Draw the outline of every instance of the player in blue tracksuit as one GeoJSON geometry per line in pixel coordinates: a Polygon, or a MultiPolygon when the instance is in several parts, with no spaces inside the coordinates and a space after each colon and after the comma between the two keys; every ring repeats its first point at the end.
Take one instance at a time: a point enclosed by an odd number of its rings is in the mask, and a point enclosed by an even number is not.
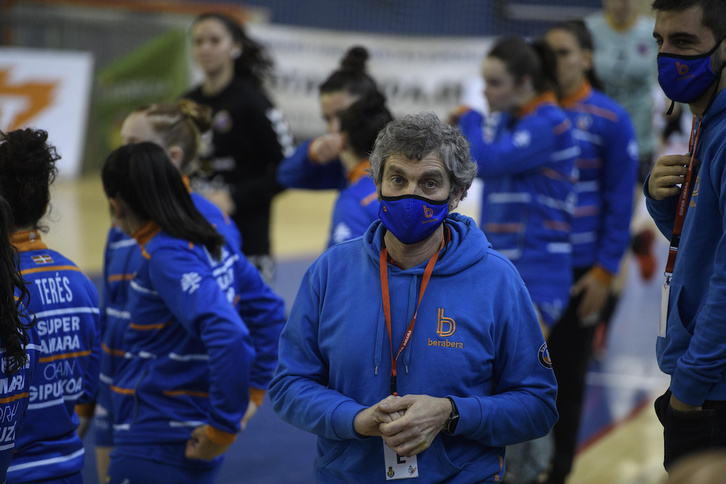
{"type": "Polygon", "coordinates": [[[37,369],[41,346],[33,315],[26,312],[29,296],[28,288],[16,266],[16,252],[9,241],[9,235],[13,229],[11,210],[6,200],[0,196],[0,284],[5,291],[14,291],[15,298],[1,298],[0,306],[3,316],[0,323],[0,406],[0,482],[5,482],[7,469],[11,462],[27,411],[31,383],[37,369]]]}
{"type": "Polygon", "coordinates": [[[505,113],[491,141],[484,138],[482,132],[482,115],[473,111],[464,112],[459,118],[459,124],[471,145],[472,154],[479,166],[478,176],[484,180],[480,225],[495,249],[505,255],[513,262],[526,284],[537,309],[545,332],[550,330],[567,305],[572,277],[572,251],[570,233],[576,198],[574,188],[576,178],[575,159],[579,151],[573,139],[570,121],[557,104],[557,100],[551,90],[557,80],[552,81],[546,46],[542,43],[535,49],[522,38],[508,38],[498,41],[484,63],[485,95],[492,111],[505,113]]]}
{"type": "Polygon", "coordinates": [[[78,433],[79,419],[74,407],[92,400],[97,387],[100,356],[100,338],[98,297],[95,287],[73,262],[44,244],[38,230],[41,217],[45,214],[50,197],[49,186],[55,176],[57,156],[53,147],[47,144],[47,132],[24,129],[5,134],[5,141],[0,147],[0,193],[8,202],[13,212],[14,226],[11,242],[20,254],[18,267],[27,283],[30,294],[28,309],[35,314],[40,344],[39,364],[31,382],[27,418],[18,436],[16,452],[7,474],[7,481],[13,483],[28,483],[61,478],[66,483],[82,482],[81,472],[84,466],[84,445],[78,433]]]}
{"type": "MultiPolygon", "coordinates": [[[[375,81],[366,73],[367,50],[359,45],[348,50],[338,70],[334,71],[320,86],[320,102],[322,114],[326,122],[327,134],[305,141],[298,146],[293,154],[282,161],[277,170],[278,182],[288,188],[319,190],[332,189],[341,191],[334,214],[328,246],[362,234],[370,222],[377,217],[378,206],[376,202],[371,203],[368,197],[372,184],[360,176],[363,170],[350,171],[358,162],[345,161],[343,157],[351,158],[351,154],[343,155],[346,147],[341,131],[342,121],[341,115],[356,102],[368,95],[379,95],[375,81]],[[355,184],[360,184],[356,189],[348,190],[355,184]],[[369,215],[377,215],[369,219],[369,215]]],[[[367,152],[354,154],[360,161],[367,156],[367,152]]]]}
{"type": "Polygon", "coordinates": [[[236,277],[240,256],[196,209],[180,176],[162,148],[154,143],[145,142],[122,146],[110,155],[103,168],[102,179],[116,223],[124,232],[133,236],[141,249],[142,261],[129,284],[129,322],[118,348],[127,358],[115,368],[111,387],[114,421],[114,448],[108,473],[109,482],[117,483],[163,477],[171,482],[212,483],[221,463],[221,456],[235,439],[249,402],[250,368],[255,356],[249,333],[236,308],[242,284],[236,277]]]}
{"type": "Polygon", "coordinates": [[[600,83],[592,68],[592,39],[583,21],[567,21],[553,25],[545,38],[558,57],[558,77],[562,91],[561,106],[572,122],[574,138],[580,148],[577,163],[579,178],[576,188],[578,198],[572,226],[573,260],[573,280],[572,297],[567,309],[555,326],[548,341],[558,384],[558,410],[561,417],[554,429],[555,450],[548,483],[563,483],[571,468],[577,446],[587,370],[592,352],[595,325],[602,321],[613,281],[630,238],[630,223],[633,201],[631,186],[637,181],[638,149],[632,124],[626,111],[596,88],[600,83]]]}
{"type": "Polygon", "coordinates": [[[382,207],[382,220],[374,222],[363,236],[330,247],[306,272],[280,340],[280,361],[269,390],[274,409],[283,419],[318,436],[317,482],[327,483],[385,482],[389,477],[418,475],[420,482],[499,483],[504,469],[504,446],[544,435],[556,419],[555,402],[556,386],[543,339],[527,289],[511,263],[493,249],[472,219],[455,213],[446,215],[466,193],[477,171],[464,136],[429,113],[393,120],[380,134],[370,160],[382,207]]]}
{"type": "MultiPolygon", "coordinates": [[[[105,255],[103,316],[109,329],[105,332],[100,391],[96,413],[96,443],[106,449],[97,450],[99,474],[103,478],[107,465],[108,453],[113,445],[113,416],[110,412],[111,395],[109,385],[112,381],[116,366],[124,361],[124,352],[118,348],[129,322],[129,286],[130,278],[143,261],[137,242],[117,227],[112,227],[109,232],[105,255]]],[[[285,318],[283,302],[262,279],[258,270],[237,250],[236,278],[241,287],[237,306],[242,319],[248,327],[255,347],[256,358],[251,368],[250,405],[244,420],[245,425],[261,404],[277,360],[277,346],[279,334],[285,318]]],[[[161,103],[142,107],[131,113],[124,122],[121,133],[123,142],[153,141],[163,146],[182,172],[188,172],[193,166],[199,140],[199,131],[205,129],[208,115],[203,108],[188,100],[183,100],[174,105],[161,103]]],[[[240,235],[233,221],[217,207],[197,193],[190,193],[195,207],[225,239],[231,248],[240,247],[242,243],[240,235]]]]}
{"type": "Polygon", "coordinates": [[[340,114],[341,135],[343,140],[343,147],[340,154],[341,162],[345,169],[349,184],[339,195],[334,206],[328,246],[362,235],[371,223],[378,218],[379,205],[375,185],[368,172],[370,166],[368,155],[372,149],[378,132],[393,118],[385,105],[385,97],[376,91],[366,94],[340,114]]]}

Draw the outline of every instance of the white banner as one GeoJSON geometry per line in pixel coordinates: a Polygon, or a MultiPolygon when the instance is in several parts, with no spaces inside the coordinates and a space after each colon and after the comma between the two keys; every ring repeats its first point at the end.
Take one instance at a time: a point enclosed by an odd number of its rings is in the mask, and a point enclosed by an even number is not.
{"type": "Polygon", "coordinates": [[[61,158],[57,165],[61,177],[75,177],[79,175],[82,165],[93,70],[93,58],[90,53],[2,47],[0,51],[0,130],[7,131],[28,127],[49,132],[49,143],[55,146],[61,158]]]}
{"type": "Polygon", "coordinates": [[[267,46],[275,61],[277,80],[271,90],[273,98],[290,123],[297,138],[305,138],[325,133],[325,126],[320,112],[318,86],[340,65],[340,61],[351,46],[361,45],[367,48],[371,57],[368,62],[369,71],[387,97],[394,116],[423,111],[433,111],[443,119],[463,101],[479,109],[484,109],[480,78],[483,59],[492,44],[493,38],[475,37],[420,37],[381,35],[300,28],[285,26],[249,23],[249,35],[267,46]]]}

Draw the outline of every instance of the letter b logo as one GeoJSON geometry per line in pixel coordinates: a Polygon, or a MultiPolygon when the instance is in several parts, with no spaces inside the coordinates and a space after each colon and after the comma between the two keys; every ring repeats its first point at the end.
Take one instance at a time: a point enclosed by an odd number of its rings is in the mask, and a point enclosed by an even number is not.
{"type": "Polygon", "coordinates": [[[447,337],[453,335],[456,330],[456,326],[455,322],[452,318],[444,317],[444,308],[438,308],[437,323],[437,334],[441,337],[447,337]]]}
{"type": "Polygon", "coordinates": [[[686,75],[688,73],[689,69],[688,65],[682,64],[678,62],[676,62],[676,65],[678,73],[682,76],[686,75]]]}
{"type": "Polygon", "coordinates": [[[427,218],[431,218],[433,215],[433,209],[430,208],[424,205],[423,208],[425,217],[427,218]]]}

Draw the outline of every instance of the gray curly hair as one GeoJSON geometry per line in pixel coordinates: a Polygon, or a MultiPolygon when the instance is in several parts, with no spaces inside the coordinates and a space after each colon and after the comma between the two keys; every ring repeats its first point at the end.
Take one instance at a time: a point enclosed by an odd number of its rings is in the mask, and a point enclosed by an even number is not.
{"type": "Polygon", "coordinates": [[[477,165],[471,158],[469,144],[459,129],[453,127],[441,121],[434,113],[425,112],[420,114],[407,115],[390,122],[379,132],[370,158],[371,174],[377,185],[381,184],[386,160],[392,155],[402,155],[408,158],[419,160],[431,153],[438,155],[444,164],[450,176],[451,187],[449,199],[461,194],[460,200],[464,199],[477,172],[477,165]]]}

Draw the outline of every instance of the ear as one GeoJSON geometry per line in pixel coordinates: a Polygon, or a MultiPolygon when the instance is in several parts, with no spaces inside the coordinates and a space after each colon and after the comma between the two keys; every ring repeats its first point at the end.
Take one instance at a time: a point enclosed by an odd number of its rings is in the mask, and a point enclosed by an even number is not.
{"type": "Polygon", "coordinates": [[[347,133],[341,132],[338,134],[340,135],[341,145],[341,150],[345,150],[349,149],[350,145],[349,140],[347,133]]]}
{"type": "Polygon", "coordinates": [[[456,209],[457,208],[462,197],[463,191],[459,191],[459,192],[455,194],[451,200],[449,202],[449,210],[450,212],[456,209]]]}
{"type": "Polygon", "coordinates": [[[126,212],[123,204],[117,198],[109,197],[108,199],[111,213],[112,217],[116,220],[122,219],[126,216],[126,212]]]}
{"type": "Polygon", "coordinates": [[[181,169],[182,161],[184,157],[184,152],[182,148],[178,144],[170,147],[167,151],[169,157],[174,165],[177,169],[181,169]]]}

